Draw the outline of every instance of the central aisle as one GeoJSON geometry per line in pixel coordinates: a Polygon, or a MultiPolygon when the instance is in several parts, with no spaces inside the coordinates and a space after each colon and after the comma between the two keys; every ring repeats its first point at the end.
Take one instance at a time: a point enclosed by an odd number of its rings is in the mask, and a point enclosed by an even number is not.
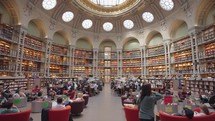
{"type": "Polygon", "coordinates": [[[123,108],[121,104],[121,98],[114,93],[113,90],[110,89],[110,84],[105,84],[103,91],[99,92],[101,93],[97,95],[89,98],[89,102],[87,106],[82,113],[81,116],[75,117],[74,116],[74,121],[126,121],[124,112],[123,108]]]}

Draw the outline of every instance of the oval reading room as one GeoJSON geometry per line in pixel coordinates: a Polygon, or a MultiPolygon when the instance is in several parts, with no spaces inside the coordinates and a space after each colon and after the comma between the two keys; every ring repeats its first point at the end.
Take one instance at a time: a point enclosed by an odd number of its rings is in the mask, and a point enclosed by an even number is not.
{"type": "Polygon", "coordinates": [[[215,121],[215,0],[0,0],[0,121],[215,121]]]}

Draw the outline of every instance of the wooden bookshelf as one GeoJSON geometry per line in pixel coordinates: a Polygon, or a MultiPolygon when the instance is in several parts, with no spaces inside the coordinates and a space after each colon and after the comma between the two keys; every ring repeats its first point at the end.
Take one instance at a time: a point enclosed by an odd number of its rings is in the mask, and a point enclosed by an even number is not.
{"type": "Polygon", "coordinates": [[[189,36],[185,36],[185,37],[180,38],[173,42],[173,47],[175,52],[178,51],[185,50],[186,49],[190,49],[191,47],[191,41],[189,36]]]}
{"type": "Polygon", "coordinates": [[[148,66],[147,69],[147,73],[148,77],[163,77],[165,74],[165,65],[161,65],[157,66],[148,66]]]}
{"type": "Polygon", "coordinates": [[[215,25],[210,25],[202,30],[202,32],[198,33],[197,38],[198,47],[198,51],[199,63],[198,61],[199,67],[200,75],[202,78],[206,78],[210,77],[214,78],[215,76],[215,25]]]}
{"type": "Polygon", "coordinates": [[[123,50],[123,57],[124,59],[129,58],[129,59],[132,58],[141,58],[141,53],[139,49],[136,49],[132,50],[123,50]]]}
{"type": "Polygon", "coordinates": [[[122,60],[122,72],[123,76],[134,75],[135,77],[139,77],[137,76],[141,75],[141,54],[139,49],[134,49],[130,50],[123,50],[122,57],[123,57],[122,60]]]}
{"type": "Polygon", "coordinates": [[[163,55],[161,56],[159,56],[148,58],[147,62],[148,66],[159,65],[165,65],[165,56],[163,55]]]}
{"type": "Polygon", "coordinates": [[[146,70],[147,68],[146,77],[148,78],[152,78],[156,77],[163,78],[164,75],[165,77],[165,57],[164,46],[162,45],[158,45],[156,46],[149,46],[147,49],[146,60],[147,58],[146,63],[147,61],[146,70]]]}
{"type": "MultiPolygon", "coordinates": [[[[5,24],[0,24],[0,28],[1,32],[0,30],[1,36],[5,39],[10,40],[14,40],[13,39],[14,28],[12,26],[5,24]]],[[[15,40],[14,42],[19,42],[15,40]]]]}
{"type": "Polygon", "coordinates": [[[25,47],[27,47],[31,49],[34,49],[38,51],[45,51],[45,45],[43,41],[42,43],[42,40],[40,38],[32,36],[33,35],[26,35],[24,43],[25,47]]]}
{"type": "Polygon", "coordinates": [[[124,68],[123,67],[122,72],[124,76],[130,75],[134,75],[133,76],[137,77],[141,75],[141,68],[139,67],[131,67],[127,68],[124,68]]]}
{"type": "Polygon", "coordinates": [[[64,56],[68,56],[68,54],[69,50],[67,46],[61,45],[54,43],[53,42],[51,49],[51,53],[57,55],[64,56]]]}
{"type": "Polygon", "coordinates": [[[39,51],[34,50],[26,48],[24,48],[23,58],[27,60],[39,61],[40,63],[42,61],[42,57],[43,53],[39,51]]]}
{"type": "Polygon", "coordinates": [[[27,89],[27,80],[23,77],[13,77],[3,76],[1,77],[0,78],[0,87],[4,90],[9,87],[10,90],[13,91],[17,90],[18,88],[27,89]]]}
{"type": "Polygon", "coordinates": [[[183,63],[180,63],[174,64],[174,68],[175,72],[180,72],[184,74],[192,74],[193,73],[192,62],[187,62],[183,63]]]}
{"type": "Polygon", "coordinates": [[[165,53],[164,46],[162,45],[157,45],[159,46],[154,46],[148,47],[147,52],[148,50],[148,57],[153,56],[157,56],[166,54],[165,53]]]}
{"type": "Polygon", "coordinates": [[[194,79],[190,80],[192,79],[188,79],[184,82],[186,83],[186,87],[190,89],[192,92],[196,92],[200,94],[207,94],[209,92],[213,92],[215,89],[215,80],[212,78],[204,78],[200,79],[194,79]]]}
{"type": "Polygon", "coordinates": [[[93,52],[92,50],[82,49],[75,49],[74,58],[74,71],[75,77],[80,77],[78,76],[85,75],[86,77],[90,77],[88,76],[92,75],[93,59],[93,52]]]}
{"type": "Polygon", "coordinates": [[[200,44],[205,43],[211,41],[213,41],[215,38],[215,25],[211,25],[202,30],[202,33],[203,39],[200,40],[200,38],[198,42],[200,44]]]}

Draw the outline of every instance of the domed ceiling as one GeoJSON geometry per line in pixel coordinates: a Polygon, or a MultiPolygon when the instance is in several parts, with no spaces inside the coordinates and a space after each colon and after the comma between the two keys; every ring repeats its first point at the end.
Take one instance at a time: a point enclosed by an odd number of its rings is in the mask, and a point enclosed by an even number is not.
{"type": "Polygon", "coordinates": [[[189,2],[186,0],[31,0],[31,2],[48,15],[54,20],[65,24],[69,26],[73,29],[81,30],[86,31],[97,33],[108,33],[106,32],[115,33],[119,33],[141,29],[152,24],[159,22],[162,24],[165,22],[165,18],[179,9],[183,9],[182,5],[183,6],[189,2]]]}

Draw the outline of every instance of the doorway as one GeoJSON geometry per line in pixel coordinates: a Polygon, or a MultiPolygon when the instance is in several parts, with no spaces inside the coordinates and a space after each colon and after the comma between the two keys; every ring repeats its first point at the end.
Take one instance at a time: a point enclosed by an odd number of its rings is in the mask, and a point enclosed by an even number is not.
{"type": "Polygon", "coordinates": [[[105,64],[104,68],[104,72],[105,82],[108,83],[109,83],[111,78],[110,75],[110,70],[111,66],[110,68],[111,63],[110,65],[111,61],[110,63],[111,55],[111,47],[105,47],[104,50],[104,64],[105,64]]]}

